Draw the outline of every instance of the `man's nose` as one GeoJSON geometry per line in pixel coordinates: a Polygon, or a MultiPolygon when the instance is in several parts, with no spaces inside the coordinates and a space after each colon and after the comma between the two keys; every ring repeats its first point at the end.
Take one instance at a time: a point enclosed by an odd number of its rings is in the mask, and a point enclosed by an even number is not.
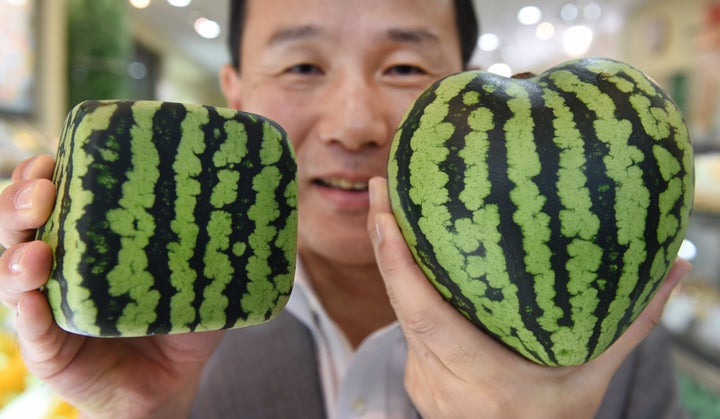
{"type": "Polygon", "coordinates": [[[387,102],[383,101],[381,87],[361,75],[345,75],[337,78],[327,90],[323,98],[324,102],[323,112],[318,121],[317,129],[322,141],[339,143],[349,151],[358,151],[368,148],[384,146],[389,142],[393,128],[389,126],[386,108],[387,102]]]}

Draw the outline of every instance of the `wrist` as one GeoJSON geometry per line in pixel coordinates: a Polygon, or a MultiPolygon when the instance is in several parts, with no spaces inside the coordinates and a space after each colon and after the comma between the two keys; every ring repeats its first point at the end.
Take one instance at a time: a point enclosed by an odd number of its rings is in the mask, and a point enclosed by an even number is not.
{"type": "Polygon", "coordinates": [[[102,405],[85,408],[80,408],[79,418],[86,419],[150,419],[173,418],[188,418],[197,388],[197,381],[172,395],[162,400],[155,398],[148,394],[137,393],[133,395],[125,395],[117,398],[111,402],[102,405]]]}

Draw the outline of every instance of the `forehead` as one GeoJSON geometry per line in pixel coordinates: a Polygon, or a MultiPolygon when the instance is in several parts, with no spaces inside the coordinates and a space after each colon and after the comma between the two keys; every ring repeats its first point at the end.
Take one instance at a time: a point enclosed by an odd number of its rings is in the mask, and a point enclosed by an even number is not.
{"type": "Polygon", "coordinates": [[[369,39],[383,36],[392,38],[404,33],[413,33],[417,36],[426,36],[437,39],[438,44],[459,47],[453,0],[249,0],[247,4],[243,33],[243,49],[267,46],[284,37],[319,35],[338,40],[346,39],[351,41],[347,47],[361,43],[369,39]]]}

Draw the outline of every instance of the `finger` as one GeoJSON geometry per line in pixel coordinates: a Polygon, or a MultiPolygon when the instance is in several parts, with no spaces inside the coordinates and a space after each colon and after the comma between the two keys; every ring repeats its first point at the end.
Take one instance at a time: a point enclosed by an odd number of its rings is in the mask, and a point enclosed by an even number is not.
{"type": "Polygon", "coordinates": [[[51,181],[46,179],[31,179],[29,180],[21,180],[5,188],[0,195],[0,241],[0,245],[8,248],[17,243],[27,240],[33,236],[34,230],[44,224],[52,211],[55,201],[55,188],[51,181]]]}
{"type": "Polygon", "coordinates": [[[435,356],[448,368],[456,373],[467,367],[470,363],[490,361],[491,357],[496,362],[517,362],[517,356],[480,330],[442,298],[441,294],[434,288],[424,273],[415,262],[390,211],[386,182],[379,177],[370,181],[371,205],[368,220],[368,227],[372,240],[377,261],[383,277],[391,303],[411,349],[421,352],[426,351],[425,356],[435,356]]]}
{"type": "Polygon", "coordinates": [[[40,155],[25,160],[18,165],[14,170],[12,176],[12,181],[15,182],[22,180],[37,179],[51,179],[53,173],[55,161],[50,155],[40,155]]]}
{"type": "Polygon", "coordinates": [[[0,303],[14,310],[23,294],[38,289],[44,285],[48,278],[51,267],[52,256],[49,246],[40,240],[31,242],[19,244],[5,251],[0,257],[0,303]]]}
{"type": "Polygon", "coordinates": [[[422,313],[428,308],[443,301],[438,292],[431,287],[422,271],[414,261],[398,229],[391,211],[387,193],[387,184],[383,178],[372,178],[370,184],[371,206],[368,219],[368,228],[372,239],[378,265],[383,275],[390,299],[398,315],[404,317],[413,313],[411,317],[425,317],[422,313]],[[399,293],[405,294],[407,298],[397,299],[399,293]],[[433,291],[426,295],[429,289],[433,291]]]}
{"type": "Polygon", "coordinates": [[[43,380],[52,377],[65,368],[72,360],[77,352],[82,341],[81,337],[69,334],[58,327],[54,321],[52,313],[46,298],[41,291],[33,291],[23,295],[19,302],[15,325],[24,361],[33,375],[43,380]]]}
{"type": "Polygon", "coordinates": [[[658,289],[655,295],[638,317],[615,343],[604,353],[599,357],[610,358],[615,358],[618,366],[628,355],[632,350],[640,344],[660,322],[664,307],[668,300],[672,292],[682,279],[691,270],[691,263],[678,257],[658,289]]]}

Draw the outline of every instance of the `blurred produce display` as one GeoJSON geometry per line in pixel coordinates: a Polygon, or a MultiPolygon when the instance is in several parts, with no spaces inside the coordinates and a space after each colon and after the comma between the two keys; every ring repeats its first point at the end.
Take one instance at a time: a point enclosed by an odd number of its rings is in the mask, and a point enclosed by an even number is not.
{"type": "Polygon", "coordinates": [[[79,417],[79,412],[73,407],[55,395],[42,383],[29,374],[23,362],[12,325],[12,313],[4,307],[0,307],[0,419],[74,419],[79,417]]]}

